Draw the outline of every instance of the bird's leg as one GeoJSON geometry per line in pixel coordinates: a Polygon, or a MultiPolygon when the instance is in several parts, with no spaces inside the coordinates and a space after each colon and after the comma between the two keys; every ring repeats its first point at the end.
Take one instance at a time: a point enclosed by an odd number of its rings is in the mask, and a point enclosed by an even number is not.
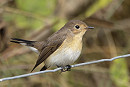
{"type": "Polygon", "coordinates": [[[57,65],[56,64],[57,68],[62,67],[58,65],[57,65]]]}
{"type": "Polygon", "coordinates": [[[65,72],[66,71],[65,67],[60,66],[56,65],[59,69],[59,67],[63,68],[61,70],[61,72],[65,72]]]}
{"type": "Polygon", "coordinates": [[[66,71],[65,67],[62,67],[61,65],[62,70],[61,68],[61,72],[65,72],[66,71]]]}
{"type": "Polygon", "coordinates": [[[66,69],[67,67],[66,71],[71,71],[71,65],[66,65],[66,69]]]}

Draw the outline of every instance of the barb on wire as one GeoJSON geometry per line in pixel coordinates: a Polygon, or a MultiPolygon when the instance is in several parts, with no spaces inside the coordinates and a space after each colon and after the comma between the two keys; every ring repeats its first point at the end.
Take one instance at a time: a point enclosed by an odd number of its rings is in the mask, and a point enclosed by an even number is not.
{"type": "MultiPolygon", "coordinates": [[[[8,80],[16,79],[19,78],[26,77],[39,74],[43,73],[54,72],[61,70],[63,68],[57,68],[53,70],[48,70],[36,72],[27,74],[20,75],[11,77],[4,78],[0,79],[0,82],[8,80]]],[[[130,57],[130,54],[126,54],[126,55],[117,56],[110,59],[103,59],[89,62],[82,63],[73,65],[70,66],[72,67],[76,67],[90,64],[98,63],[108,61],[112,61],[116,59],[128,57],[130,57]]]]}

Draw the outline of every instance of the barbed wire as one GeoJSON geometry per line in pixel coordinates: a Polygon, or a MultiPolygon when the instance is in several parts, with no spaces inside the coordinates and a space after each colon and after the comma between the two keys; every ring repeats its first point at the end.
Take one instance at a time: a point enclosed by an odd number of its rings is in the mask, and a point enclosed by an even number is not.
{"type": "MultiPolygon", "coordinates": [[[[9,80],[20,78],[26,77],[39,74],[51,72],[55,72],[60,70],[63,68],[57,68],[53,70],[48,70],[42,71],[31,73],[21,75],[10,77],[8,77],[0,79],[0,82],[4,81],[9,80]]],[[[93,61],[83,63],[72,65],[70,66],[72,67],[76,67],[90,64],[98,63],[108,61],[112,61],[116,59],[128,57],[130,57],[130,54],[126,54],[126,55],[117,56],[110,59],[104,59],[93,61]]]]}

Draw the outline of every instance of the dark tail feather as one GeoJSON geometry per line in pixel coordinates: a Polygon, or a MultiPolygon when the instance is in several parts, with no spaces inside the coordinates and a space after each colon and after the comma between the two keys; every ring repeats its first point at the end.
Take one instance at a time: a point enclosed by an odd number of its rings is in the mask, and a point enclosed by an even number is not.
{"type": "Polygon", "coordinates": [[[37,66],[36,64],[31,71],[32,72],[37,66]]]}
{"type": "MultiPolygon", "coordinates": [[[[42,69],[39,71],[43,71],[47,69],[48,68],[44,65],[42,69]]],[[[37,66],[36,64],[31,71],[32,72],[37,66]]]]}
{"type": "Polygon", "coordinates": [[[15,38],[10,38],[13,39],[9,42],[12,42],[20,44],[25,43],[26,46],[33,46],[31,47],[35,46],[32,44],[37,41],[30,41],[21,39],[15,38]]]}
{"type": "Polygon", "coordinates": [[[44,65],[42,69],[39,71],[43,71],[47,69],[48,68],[44,65]]]}

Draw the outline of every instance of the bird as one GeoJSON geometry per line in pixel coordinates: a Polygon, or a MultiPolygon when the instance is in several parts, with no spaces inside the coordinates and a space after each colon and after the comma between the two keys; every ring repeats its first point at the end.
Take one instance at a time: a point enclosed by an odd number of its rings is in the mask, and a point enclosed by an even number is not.
{"type": "Polygon", "coordinates": [[[21,39],[15,38],[11,38],[11,42],[12,42],[27,46],[35,52],[37,52],[39,55],[35,65],[31,71],[31,72],[39,65],[44,62],[44,66],[42,67],[40,71],[43,71],[51,67],[59,67],[63,68],[60,70],[63,72],[72,70],[71,69],[71,64],[73,64],[79,57],[81,53],[82,47],[82,39],[84,34],[90,29],[94,29],[94,27],[92,27],[88,26],[85,22],[78,20],[71,20],[65,24],[61,29],[54,33],[46,39],[43,41],[32,41],[21,39]],[[66,66],[67,68],[67,69],[65,68],[66,66]]]}

